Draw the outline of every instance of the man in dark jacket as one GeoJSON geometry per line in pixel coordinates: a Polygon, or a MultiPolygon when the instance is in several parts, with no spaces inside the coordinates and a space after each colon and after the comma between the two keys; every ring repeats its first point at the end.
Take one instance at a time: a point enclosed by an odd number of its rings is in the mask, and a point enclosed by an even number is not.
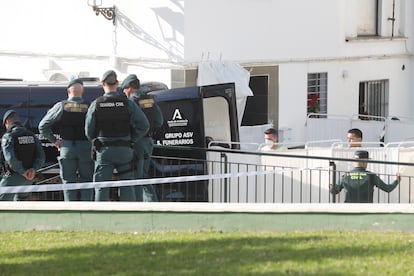
{"type": "MultiPolygon", "coordinates": [[[[140,81],[134,73],[126,77],[121,86],[127,97],[137,103],[137,104],[145,114],[150,124],[149,130],[144,137],[138,140],[134,145],[134,150],[137,160],[137,168],[135,172],[135,178],[140,179],[149,177],[149,168],[154,145],[152,135],[155,129],[160,128],[163,123],[163,118],[162,111],[151,96],[145,93],[145,91],[140,86],[140,81]]],[[[152,185],[135,186],[136,198],[137,201],[158,201],[158,198],[152,185]]]]}
{"type": "MultiPolygon", "coordinates": [[[[91,142],[86,138],[84,129],[86,113],[89,105],[82,98],[84,91],[83,82],[79,79],[75,79],[70,81],[67,87],[68,99],[54,105],[43,118],[39,124],[39,132],[47,139],[54,144],[59,151],[59,155],[58,159],[60,167],[60,173],[63,183],[76,183],[79,177],[79,182],[93,182],[94,162],[91,157],[91,142]],[[59,128],[60,140],[54,136],[52,129],[56,124],[59,128]]],[[[91,201],[93,197],[93,189],[80,189],[78,198],[78,190],[64,190],[64,201],[91,201]]]]}
{"type": "MultiPolygon", "coordinates": [[[[135,167],[132,146],[149,131],[149,123],[143,111],[132,101],[121,95],[117,92],[118,82],[116,73],[111,70],[105,72],[102,78],[101,83],[105,93],[90,104],[86,117],[85,126],[85,133],[89,140],[94,141],[94,145],[96,149],[96,154],[94,178],[94,182],[108,181],[112,180],[113,174],[113,170],[115,169],[120,180],[133,180],[135,167]]],[[[124,186],[120,188],[120,201],[136,201],[134,186],[124,186]]],[[[95,188],[95,201],[109,201],[109,188],[95,188]]]]}
{"type": "Polygon", "coordinates": [[[396,188],[399,183],[401,178],[398,172],[395,179],[391,184],[387,184],[382,181],[378,175],[366,170],[367,166],[367,162],[363,160],[369,159],[369,152],[362,150],[355,152],[355,157],[357,160],[353,169],[349,172],[343,175],[339,183],[335,185],[330,185],[330,190],[333,194],[337,194],[343,189],[345,189],[345,203],[373,203],[373,198],[374,186],[386,192],[390,192],[396,188]]]}
{"type": "MultiPolygon", "coordinates": [[[[3,124],[6,128],[6,132],[2,138],[1,145],[3,157],[2,157],[6,171],[0,182],[0,187],[8,186],[31,185],[35,176],[37,170],[41,168],[45,161],[45,155],[41,143],[33,133],[21,125],[19,116],[15,110],[8,110],[3,117],[3,124]]],[[[23,200],[27,197],[25,194],[2,193],[0,196],[1,201],[23,200]]]]}

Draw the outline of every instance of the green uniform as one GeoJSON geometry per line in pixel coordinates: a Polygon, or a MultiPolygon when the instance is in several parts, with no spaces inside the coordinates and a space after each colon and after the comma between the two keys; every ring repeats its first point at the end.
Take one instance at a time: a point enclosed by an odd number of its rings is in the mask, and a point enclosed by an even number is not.
{"type": "MultiPolygon", "coordinates": [[[[150,124],[150,130],[148,134],[142,138],[137,141],[134,145],[134,152],[137,159],[137,167],[135,175],[136,179],[149,178],[149,170],[152,152],[153,150],[153,140],[151,136],[153,130],[162,126],[163,122],[163,118],[161,110],[157,104],[153,104],[154,112],[151,112],[151,118],[147,115],[148,120],[150,124]]],[[[156,193],[152,185],[141,185],[135,187],[136,199],[138,201],[158,201],[156,193]]],[[[138,91],[131,95],[131,99],[138,103],[140,95],[145,93],[138,91]]]]}
{"type": "MultiPolygon", "coordinates": [[[[1,144],[4,161],[7,166],[7,171],[0,182],[0,187],[26,185],[30,185],[35,181],[29,180],[22,176],[25,171],[31,168],[37,170],[41,168],[45,160],[45,155],[41,143],[36,136],[34,136],[30,131],[29,136],[25,129],[20,122],[14,122],[9,128],[2,138],[1,144]],[[29,150],[24,147],[28,145],[31,144],[29,150]],[[18,133],[23,133],[24,136],[19,137],[18,133]],[[13,134],[14,135],[18,136],[14,139],[13,134]]],[[[27,196],[26,194],[19,194],[5,193],[0,195],[0,201],[24,200],[27,196]]]]}
{"type": "MultiPolygon", "coordinates": [[[[134,171],[131,169],[133,160],[133,151],[130,145],[135,143],[147,133],[149,128],[149,124],[147,119],[141,109],[133,102],[125,98],[125,102],[117,91],[106,93],[101,97],[92,102],[86,115],[85,128],[85,134],[91,140],[95,139],[100,145],[96,152],[96,156],[94,178],[94,182],[108,181],[112,180],[113,172],[114,167],[118,172],[118,176],[120,180],[130,180],[134,179],[134,171]],[[100,124],[97,118],[97,105],[103,109],[106,108],[110,110],[119,106],[123,109],[127,107],[127,114],[116,111],[102,117],[105,122],[100,124]],[[101,103],[97,103],[98,99],[104,99],[107,98],[114,98],[117,102],[101,103]]],[[[135,201],[135,190],[133,186],[120,187],[120,201],[135,201]]],[[[109,188],[95,188],[95,201],[109,201],[109,188]]]]}
{"type": "Polygon", "coordinates": [[[361,167],[355,167],[349,172],[343,175],[339,183],[334,186],[333,193],[335,194],[339,193],[343,189],[345,189],[345,203],[373,203],[373,194],[375,186],[382,190],[386,192],[390,192],[395,189],[398,184],[397,180],[393,181],[390,185],[385,183],[375,174],[366,170],[365,168],[361,167]]]}
{"type": "MultiPolygon", "coordinates": [[[[91,157],[91,143],[84,135],[85,116],[88,106],[81,97],[69,97],[66,101],[60,102],[54,105],[41,120],[38,128],[40,133],[52,143],[56,143],[56,139],[51,128],[55,125],[60,125],[61,145],[58,160],[60,167],[60,173],[63,183],[76,183],[78,178],[80,182],[92,182],[94,170],[94,162],[91,157]],[[74,114],[70,116],[64,116],[69,113],[74,114]]],[[[78,190],[64,190],[63,192],[65,201],[91,201],[93,198],[93,189],[80,189],[78,198],[78,190]]]]}

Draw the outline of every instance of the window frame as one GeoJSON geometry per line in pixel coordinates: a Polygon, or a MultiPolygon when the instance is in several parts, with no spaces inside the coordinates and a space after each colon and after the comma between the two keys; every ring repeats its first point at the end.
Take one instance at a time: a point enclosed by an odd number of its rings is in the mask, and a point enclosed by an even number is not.
{"type": "Polygon", "coordinates": [[[314,113],[317,114],[327,114],[328,110],[328,72],[315,72],[313,73],[308,73],[307,78],[307,115],[314,113]]]}
{"type": "Polygon", "coordinates": [[[379,0],[360,0],[356,2],[358,6],[357,11],[357,37],[372,37],[379,36],[379,0]],[[367,3],[367,1],[371,1],[371,3],[367,3]],[[367,18],[367,15],[371,17],[367,18]]]}
{"type": "Polygon", "coordinates": [[[389,79],[381,79],[379,80],[362,81],[359,83],[358,106],[358,110],[360,119],[365,120],[383,120],[383,118],[387,118],[389,115],[389,79]]]}

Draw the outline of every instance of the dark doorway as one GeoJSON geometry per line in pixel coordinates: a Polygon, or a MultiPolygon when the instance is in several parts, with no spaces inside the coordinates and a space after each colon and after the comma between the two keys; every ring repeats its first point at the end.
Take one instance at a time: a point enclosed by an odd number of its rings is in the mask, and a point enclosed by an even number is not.
{"type": "Polygon", "coordinates": [[[245,110],[242,121],[242,126],[249,126],[267,124],[268,122],[268,87],[269,77],[266,75],[259,76],[251,76],[250,79],[249,86],[253,92],[254,96],[248,97],[245,110]]]}

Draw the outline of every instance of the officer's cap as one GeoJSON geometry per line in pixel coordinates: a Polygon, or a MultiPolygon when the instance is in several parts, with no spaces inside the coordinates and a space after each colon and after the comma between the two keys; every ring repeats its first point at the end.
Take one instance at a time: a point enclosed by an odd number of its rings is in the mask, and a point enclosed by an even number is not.
{"type": "Polygon", "coordinates": [[[129,75],[128,75],[122,83],[121,85],[122,89],[125,89],[129,87],[131,83],[136,82],[137,82],[138,85],[137,85],[139,88],[139,82],[140,82],[138,78],[135,74],[131,74],[129,75]]]}
{"type": "Polygon", "coordinates": [[[73,85],[77,83],[83,85],[83,81],[81,79],[77,78],[76,78],[74,79],[73,79],[68,83],[67,88],[69,88],[73,85]]]}
{"type": "Polygon", "coordinates": [[[369,155],[368,151],[359,150],[361,151],[356,151],[354,155],[354,158],[359,159],[369,159],[369,155]]]}
{"type": "Polygon", "coordinates": [[[101,82],[104,82],[110,85],[114,85],[117,81],[117,76],[114,70],[109,70],[105,72],[102,77],[101,82]]]}
{"type": "Polygon", "coordinates": [[[8,117],[14,113],[18,113],[14,110],[9,110],[4,114],[3,119],[3,125],[5,125],[5,123],[8,117]]]}

